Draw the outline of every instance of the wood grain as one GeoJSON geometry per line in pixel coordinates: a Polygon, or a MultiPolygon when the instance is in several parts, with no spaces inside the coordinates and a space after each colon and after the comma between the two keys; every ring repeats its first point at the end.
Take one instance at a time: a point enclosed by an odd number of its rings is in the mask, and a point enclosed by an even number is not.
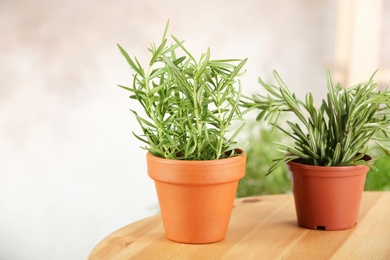
{"type": "Polygon", "coordinates": [[[163,226],[159,215],[150,217],[126,226],[111,234],[101,241],[90,254],[89,259],[93,260],[98,259],[390,259],[390,192],[364,192],[357,226],[349,230],[337,231],[325,231],[304,229],[297,225],[293,198],[291,194],[273,195],[236,199],[226,239],[218,243],[202,245],[192,245],[176,243],[165,238],[163,226]]]}

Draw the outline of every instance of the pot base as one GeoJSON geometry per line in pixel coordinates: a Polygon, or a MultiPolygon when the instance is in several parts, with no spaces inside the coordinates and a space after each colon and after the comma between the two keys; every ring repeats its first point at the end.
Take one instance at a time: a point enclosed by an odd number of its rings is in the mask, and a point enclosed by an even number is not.
{"type": "Polygon", "coordinates": [[[349,225],[341,226],[343,225],[336,226],[332,226],[314,225],[310,225],[299,223],[298,224],[300,227],[308,229],[324,231],[330,231],[345,230],[353,228],[357,225],[357,223],[356,221],[353,225],[349,225]]]}

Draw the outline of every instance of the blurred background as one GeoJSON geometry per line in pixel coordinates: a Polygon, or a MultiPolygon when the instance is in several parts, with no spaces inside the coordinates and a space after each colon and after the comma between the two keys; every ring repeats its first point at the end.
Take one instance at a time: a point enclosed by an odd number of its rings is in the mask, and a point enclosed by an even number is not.
{"type": "MultiPolygon", "coordinates": [[[[160,42],[166,22],[170,19],[170,33],[186,41],[186,47],[198,57],[210,47],[212,58],[249,58],[246,66],[247,74],[241,79],[244,94],[250,95],[262,90],[256,80],[260,76],[266,81],[272,81],[272,69],[277,70],[289,87],[299,95],[310,90],[320,100],[326,93],[326,70],[330,71],[336,81],[350,85],[366,80],[379,68],[376,80],[382,88],[390,84],[390,2],[382,0],[337,0],[321,1],[299,0],[284,1],[248,0],[180,1],[136,0],[64,0],[0,0],[0,259],[85,259],[96,244],[110,233],[123,226],[159,212],[153,181],[147,177],[144,151],[130,132],[140,130],[128,108],[140,109],[128,97],[128,93],[116,86],[130,84],[132,72],[116,47],[117,42],[144,64],[149,58],[148,48],[152,42],[160,42]]],[[[263,179],[273,149],[272,142],[280,136],[271,137],[267,128],[249,121],[245,132],[253,145],[248,147],[248,177],[240,185],[238,196],[246,196],[259,194],[289,192],[288,180],[282,169],[270,179],[263,179]]],[[[389,176],[378,172],[367,189],[389,189],[389,176]]]]}

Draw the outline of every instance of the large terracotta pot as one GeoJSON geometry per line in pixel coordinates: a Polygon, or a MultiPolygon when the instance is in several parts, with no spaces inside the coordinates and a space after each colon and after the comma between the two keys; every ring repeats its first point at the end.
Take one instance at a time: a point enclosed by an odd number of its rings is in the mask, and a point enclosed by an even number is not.
{"type": "Polygon", "coordinates": [[[149,153],[147,155],[148,174],[155,182],[159,202],[161,211],[162,220],[164,225],[166,237],[174,241],[183,243],[198,244],[217,242],[225,238],[236,193],[239,180],[245,176],[246,156],[245,152],[241,150],[237,150],[241,155],[225,159],[201,161],[170,160],[157,157],[149,153]]]}
{"type": "MultiPolygon", "coordinates": [[[[364,165],[354,166],[343,166],[337,167],[315,166],[302,164],[295,162],[289,162],[288,167],[291,174],[292,187],[294,196],[298,224],[302,227],[311,229],[328,230],[340,230],[352,228],[356,225],[358,217],[361,199],[364,187],[366,177],[369,167],[364,165]]],[[[365,156],[365,160],[369,160],[370,156],[365,156]]]]}

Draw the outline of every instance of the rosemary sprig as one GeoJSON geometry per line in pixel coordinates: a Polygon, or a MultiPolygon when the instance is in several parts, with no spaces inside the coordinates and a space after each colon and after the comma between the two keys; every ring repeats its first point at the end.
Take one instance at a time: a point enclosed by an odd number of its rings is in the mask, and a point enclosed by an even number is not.
{"type": "Polygon", "coordinates": [[[280,86],[268,85],[260,79],[259,81],[266,91],[267,95],[256,94],[252,97],[243,97],[241,105],[249,110],[256,109],[260,110],[257,120],[265,120],[275,127],[281,130],[294,140],[294,145],[277,144],[282,147],[281,152],[285,155],[276,159],[268,174],[281,165],[290,161],[298,159],[307,164],[321,166],[343,166],[364,164],[375,167],[362,159],[363,154],[367,151],[367,144],[373,139],[386,154],[390,154],[390,148],[383,143],[388,140],[390,121],[390,93],[387,89],[383,91],[377,90],[377,85],[373,79],[376,72],[372,75],[368,82],[359,84],[349,88],[344,88],[339,84],[334,85],[330,73],[327,73],[327,99],[322,101],[321,107],[315,108],[312,93],[307,93],[304,101],[297,98],[285,85],[275,70],[273,75],[280,86]],[[281,113],[293,113],[300,124],[287,121],[290,131],[286,130],[284,125],[279,125],[278,118],[281,113]],[[378,138],[379,134],[386,139],[378,138]]]}
{"type": "Polygon", "coordinates": [[[210,160],[228,157],[236,155],[234,149],[239,147],[235,139],[243,127],[244,122],[234,132],[230,133],[232,123],[235,119],[243,121],[239,104],[241,96],[241,89],[240,82],[235,79],[242,74],[242,69],[247,60],[232,59],[220,60],[211,60],[209,48],[197,61],[193,56],[184,46],[184,42],[172,35],[173,43],[169,45],[167,40],[168,20],[161,43],[157,46],[154,44],[150,47],[151,57],[149,65],[143,68],[136,58],[132,58],[119,44],[118,48],[133,71],[133,82],[131,87],[118,85],[122,88],[131,92],[130,98],[137,100],[143,109],[145,115],[141,115],[133,109],[131,110],[135,116],[142,130],[142,134],[133,133],[139,140],[147,144],[145,149],[157,156],[169,159],[192,160],[210,160]]]}

